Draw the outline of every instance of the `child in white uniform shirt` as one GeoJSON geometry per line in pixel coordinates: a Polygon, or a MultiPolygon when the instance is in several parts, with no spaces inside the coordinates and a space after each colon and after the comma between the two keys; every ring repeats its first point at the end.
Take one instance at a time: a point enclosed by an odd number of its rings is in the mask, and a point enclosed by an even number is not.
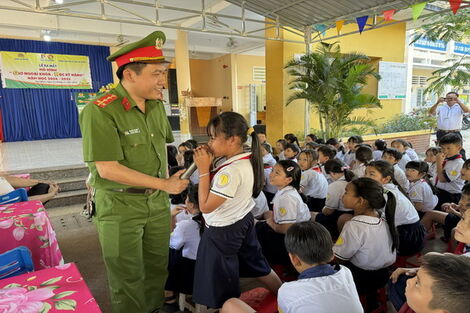
{"type": "Polygon", "coordinates": [[[397,186],[394,177],[393,168],[389,162],[382,160],[370,162],[366,169],[366,177],[372,178],[384,187],[384,189],[389,191],[384,195],[386,199],[391,194],[393,194],[396,201],[396,209],[394,223],[397,228],[399,238],[398,255],[405,256],[411,256],[421,251],[424,246],[425,230],[423,226],[420,222],[419,215],[411,202],[406,196],[404,190],[400,190],[399,186],[397,186]]]}
{"type": "Polygon", "coordinates": [[[292,264],[300,274],[297,281],[284,283],[279,290],[278,297],[278,303],[279,311],[285,313],[306,313],[310,312],[333,313],[343,312],[354,313],[362,313],[363,311],[351,272],[346,266],[334,266],[327,264],[333,259],[332,242],[331,235],[321,224],[313,222],[304,222],[293,225],[286,234],[285,243],[292,264]]]}
{"type": "Polygon", "coordinates": [[[344,206],[342,201],[342,197],[345,191],[345,188],[348,183],[355,178],[354,173],[349,170],[347,166],[346,168],[341,161],[337,159],[326,161],[325,165],[325,169],[327,173],[333,181],[328,187],[327,196],[325,206],[320,213],[312,212],[312,220],[318,222],[324,226],[329,230],[333,237],[337,237],[337,236],[345,222],[351,218],[353,214],[353,210],[344,206]]]}
{"type": "Polygon", "coordinates": [[[282,283],[277,275],[271,269],[262,253],[261,248],[257,239],[254,224],[254,218],[251,212],[255,204],[253,198],[258,196],[262,189],[263,183],[263,166],[258,137],[253,129],[249,129],[246,121],[240,114],[233,112],[224,112],[211,119],[208,125],[209,147],[198,147],[195,151],[194,159],[200,173],[199,194],[199,206],[207,226],[203,234],[199,245],[196,262],[193,293],[193,300],[197,303],[213,308],[220,308],[227,299],[240,296],[239,277],[256,277],[270,290],[275,294],[282,283]],[[225,161],[211,172],[211,166],[215,157],[225,157],[225,161]],[[243,145],[247,140],[251,136],[251,153],[245,153],[243,145]]]}
{"type": "Polygon", "coordinates": [[[385,140],[381,139],[377,139],[374,143],[373,159],[375,160],[379,160],[382,159],[382,155],[384,150],[387,148],[387,144],[385,140]]]}
{"type": "Polygon", "coordinates": [[[391,146],[396,149],[400,152],[404,154],[408,155],[411,161],[415,161],[420,159],[414,149],[412,149],[411,143],[408,142],[402,139],[396,139],[391,142],[391,146]]]}
{"type": "Polygon", "coordinates": [[[301,180],[301,190],[303,194],[307,197],[307,204],[310,211],[319,212],[323,208],[325,204],[325,200],[327,195],[328,183],[324,175],[323,175],[311,168],[315,165],[315,160],[318,160],[318,155],[316,151],[312,150],[305,150],[300,153],[298,163],[302,171],[301,180]]]}
{"type": "Polygon", "coordinates": [[[265,212],[269,211],[269,208],[267,200],[265,195],[262,191],[258,196],[259,197],[254,198],[255,204],[255,205],[251,212],[256,219],[262,219],[264,215],[265,212]]]}
{"type": "Polygon", "coordinates": [[[297,162],[297,157],[300,151],[300,149],[296,144],[290,143],[288,143],[285,145],[284,154],[286,160],[291,160],[295,162],[297,162]]]}
{"type": "Polygon", "coordinates": [[[355,156],[356,160],[352,168],[352,172],[354,173],[356,177],[363,177],[365,173],[365,170],[367,163],[373,160],[373,152],[371,148],[367,146],[363,145],[361,145],[356,149],[355,156]]]}
{"type": "Polygon", "coordinates": [[[387,201],[383,198],[384,188],[371,178],[363,177],[354,180],[347,184],[343,199],[344,204],[354,209],[354,217],[346,223],[333,249],[336,259],[343,262],[351,270],[359,294],[367,297],[369,307],[372,311],[371,304],[376,297],[376,291],[385,285],[389,276],[387,267],[394,263],[396,258],[396,250],[398,243],[398,235],[394,223],[395,218],[394,214],[396,202],[393,193],[389,195],[387,201]],[[385,220],[381,214],[383,206],[385,209],[385,220]]]}
{"type": "Polygon", "coordinates": [[[284,245],[284,238],[287,231],[293,224],[310,220],[311,218],[308,207],[303,201],[298,191],[300,187],[301,171],[297,163],[290,160],[284,160],[278,162],[274,167],[270,177],[270,182],[279,189],[273,200],[273,212],[265,212],[266,222],[258,222],[256,225],[256,232],[264,254],[270,264],[289,264],[289,260],[287,252],[284,245]]]}
{"type": "Polygon", "coordinates": [[[394,177],[399,186],[405,191],[409,189],[409,181],[406,177],[405,172],[406,168],[406,166],[404,170],[402,170],[398,163],[401,159],[403,155],[402,153],[397,150],[393,148],[389,148],[384,150],[382,157],[382,159],[388,162],[393,165],[394,173],[394,177]]]}
{"type": "Polygon", "coordinates": [[[344,155],[343,159],[344,163],[348,166],[352,166],[352,164],[355,159],[355,154],[356,146],[364,142],[361,136],[351,136],[348,140],[347,142],[348,152],[344,155]]]}
{"type": "Polygon", "coordinates": [[[438,203],[438,199],[435,193],[434,187],[431,183],[428,178],[428,164],[423,161],[411,161],[407,163],[406,170],[406,176],[410,182],[410,186],[407,192],[410,199],[413,204],[418,212],[418,215],[422,218],[426,212],[433,210],[438,203]]]}
{"type": "Polygon", "coordinates": [[[426,155],[424,161],[427,162],[427,163],[429,167],[428,174],[430,178],[431,183],[434,185],[436,184],[436,170],[437,172],[436,163],[436,157],[439,152],[440,154],[440,149],[437,147],[432,147],[427,149],[425,155],[426,155]]]}
{"type": "Polygon", "coordinates": [[[262,145],[261,143],[261,152],[263,159],[263,163],[270,166],[274,166],[276,163],[276,161],[272,155],[272,150],[271,146],[267,143],[263,143],[262,145]]]}

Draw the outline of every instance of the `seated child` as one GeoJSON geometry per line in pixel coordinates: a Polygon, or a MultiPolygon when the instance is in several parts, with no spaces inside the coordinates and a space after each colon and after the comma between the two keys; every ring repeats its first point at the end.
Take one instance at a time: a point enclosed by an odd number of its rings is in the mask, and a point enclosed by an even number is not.
{"type": "Polygon", "coordinates": [[[266,143],[262,143],[261,146],[261,152],[263,159],[263,163],[268,165],[270,166],[274,166],[276,163],[276,161],[272,155],[272,149],[270,145],[266,143]]]}
{"type": "MultiPolygon", "coordinates": [[[[389,292],[388,292],[390,300],[396,309],[398,311],[406,301],[405,294],[405,288],[408,280],[413,276],[415,276],[419,268],[397,268],[392,274],[388,284],[389,292]]],[[[468,210],[470,207],[470,184],[462,196],[458,206],[462,208],[462,218],[457,225],[457,230],[454,235],[456,240],[467,245],[470,245],[470,210],[468,210]]],[[[464,250],[465,256],[470,257],[470,252],[464,250]]]]}
{"type": "Polygon", "coordinates": [[[348,183],[343,198],[344,205],[354,210],[354,216],[350,221],[346,222],[340,235],[333,248],[334,253],[337,260],[344,263],[351,271],[359,294],[368,297],[368,304],[375,300],[377,290],[383,287],[389,279],[388,267],[395,262],[398,243],[398,235],[394,224],[395,218],[394,214],[396,203],[394,195],[390,193],[387,200],[383,197],[384,191],[383,187],[373,179],[364,176],[348,183]],[[385,218],[381,214],[385,206],[385,218]]]}
{"type": "Polygon", "coordinates": [[[284,313],[295,312],[310,312],[333,313],[343,312],[354,313],[363,311],[350,270],[346,267],[340,265],[334,266],[328,264],[333,258],[333,243],[329,232],[320,224],[313,222],[301,222],[290,227],[285,238],[285,244],[292,264],[300,274],[298,280],[284,283],[278,291],[278,303],[279,311],[284,313]]]}
{"type": "Polygon", "coordinates": [[[429,167],[428,174],[433,185],[435,185],[436,179],[436,169],[437,171],[436,164],[436,158],[437,154],[441,152],[439,147],[432,147],[427,149],[425,154],[426,156],[424,160],[426,162],[427,162],[429,167]]]}
{"type": "Polygon", "coordinates": [[[288,143],[296,145],[300,150],[300,144],[297,137],[294,134],[290,133],[289,133],[284,135],[284,138],[287,142],[288,143]]]}
{"type": "Polygon", "coordinates": [[[343,161],[344,157],[346,153],[344,145],[342,142],[335,138],[331,138],[326,141],[326,145],[329,145],[336,149],[337,153],[335,157],[336,158],[342,161],[343,161]]]}
{"type": "Polygon", "coordinates": [[[278,191],[276,187],[271,184],[269,180],[270,175],[274,167],[269,165],[265,164],[264,165],[264,183],[263,192],[267,200],[268,206],[271,210],[272,208],[272,201],[277,191],[278,191]]]}
{"type": "MultiPolygon", "coordinates": [[[[336,156],[336,151],[332,146],[328,145],[322,145],[317,148],[319,162],[321,170],[322,173],[328,178],[324,167],[325,163],[329,160],[333,160],[336,156]]],[[[330,180],[329,183],[331,183],[330,180]]]]}
{"type": "Polygon", "coordinates": [[[419,159],[419,158],[417,154],[412,147],[411,143],[405,140],[401,139],[396,139],[391,142],[391,146],[399,151],[404,154],[408,155],[409,159],[414,161],[419,159]]]}
{"type": "Polygon", "coordinates": [[[387,148],[387,144],[385,140],[381,139],[377,139],[374,143],[374,147],[373,156],[374,161],[382,159],[382,155],[384,150],[387,148]]]}
{"type": "Polygon", "coordinates": [[[288,143],[285,145],[284,154],[286,160],[291,160],[295,162],[297,162],[297,157],[300,151],[300,149],[296,144],[288,143]]]}
{"type": "Polygon", "coordinates": [[[183,166],[184,162],[184,152],[193,150],[194,148],[191,142],[185,141],[178,146],[178,154],[176,157],[177,161],[179,166],[183,166]]]}
{"type": "Polygon", "coordinates": [[[425,231],[423,225],[421,225],[418,213],[409,199],[405,195],[406,192],[396,185],[393,168],[389,162],[382,160],[374,161],[369,163],[366,169],[366,176],[373,179],[383,186],[383,187],[386,192],[383,197],[388,198],[392,193],[396,202],[396,210],[394,223],[397,229],[399,236],[399,244],[397,247],[398,255],[407,256],[413,255],[421,251],[424,247],[425,231]]]}
{"type": "Polygon", "coordinates": [[[325,200],[327,195],[328,183],[325,176],[311,168],[317,164],[318,156],[317,152],[313,150],[305,150],[300,153],[298,163],[302,171],[301,180],[301,191],[307,198],[307,204],[310,211],[319,212],[323,208],[325,204],[325,200]]]}
{"type": "Polygon", "coordinates": [[[438,196],[439,200],[437,208],[440,208],[443,203],[458,203],[460,196],[460,192],[464,184],[464,180],[460,176],[464,161],[460,153],[462,146],[462,141],[461,137],[454,133],[449,133],[441,138],[439,142],[442,152],[436,156],[436,174],[437,180],[436,187],[438,191],[438,196]]]}
{"type": "Polygon", "coordinates": [[[348,183],[355,178],[354,173],[344,166],[340,160],[336,159],[332,159],[325,163],[325,171],[333,181],[328,187],[327,196],[325,206],[320,213],[312,212],[312,220],[318,222],[324,226],[329,230],[333,237],[337,236],[343,225],[346,220],[352,218],[353,210],[343,205],[342,197],[345,191],[345,188],[348,183]],[[343,215],[347,215],[346,219],[342,219],[341,225],[338,225],[339,218],[343,215]]]}
{"type": "Polygon", "coordinates": [[[352,171],[355,175],[357,177],[363,177],[365,173],[365,170],[367,163],[373,160],[373,152],[371,148],[367,146],[363,145],[360,145],[356,150],[355,156],[356,160],[352,169],[352,171]]]}
{"type": "Polygon", "coordinates": [[[306,136],[304,140],[304,144],[303,148],[306,149],[307,147],[306,145],[309,143],[315,142],[318,139],[316,135],[311,133],[306,136]]]}
{"type": "Polygon", "coordinates": [[[348,152],[344,155],[343,159],[344,163],[348,166],[352,166],[352,163],[355,159],[355,154],[356,146],[364,142],[361,136],[352,136],[348,139],[347,144],[348,152]]]}
{"type": "Polygon", "coordinates": [[[406,166],[406,176],[410,182],[409,190],[408,188],[407,192],[409,197],[414,206],[418,212],[418,215],[422,218],[426,212],[431,211],[434,209],[438,202],[438,198],[435,193],[435,188],[429,180],[428,175],[428,164],[423,161],[409,161],[406,166]]]}
{"type": "Polygon", "coordinates": [[[170,248],[168,270],[168,277],[165,286],[165,302],[166,312],[172,311],[173,312],[178,309],[177,294],[182,293],[190,295],[192,294],[194,279],[194,272],[197,252],[202,232],[204,231],[204,221],[201,213],[198,208],[198,185],[190,185],[188,189],[185,207],[178,206],[172,209],[171,213],[173,230],[170,237],[170,248]],[[175,227],[176,215],[183,210],[187,211],[192,218],[186,219],[177,222],[175,227]]]}
{"type": "Polygon", "coordinates": [[[402,153],[397,150],[393,148],[388,148],[386,149],[385,149],[382,156],[382,160],[384,160],[388,162],[393,165],[394,173],[394,177],[400,187],[405,191],[409,189],[409,181],[406,177],[405,173],[406,167],[402,170],[398,163],[401,159],[403,155],[402,153]]]}
{"type": "Polygon", "coordinates": [[[253,198],[255,205],[251,212],[256,219],[263,219],[264,213],[270,210],[269,209],[269,208],[266,196],[262,191],[256,198],[253,198]]]}
{"type": "Polygon", "coordinates": [[[266,221],[256,223],[256,233],[264,255],[270,264],[289,264],[289,260],[287,252],[284,245],[284,238],[287,231],[293,224],[310,220],[311,216],[308,207],[303,201],[298,191],[300,187],[301,175],[301,170],[297,163],[290,160],[284,160],[277,163],[274,167],[270,177],[271,184],[277,187],[279,191],[276,194],[273,200],[273,211],[265,212],[266,221]]]}
{"type": "Polygon", "coordinates": [[[288,142],[284,139],[279,139],[276,143],[276,148],[277,152],[276,156],[278,159],[279,160],[284,160],[286,159],[284,153],[285,147],[287,143],[288,142]]]}

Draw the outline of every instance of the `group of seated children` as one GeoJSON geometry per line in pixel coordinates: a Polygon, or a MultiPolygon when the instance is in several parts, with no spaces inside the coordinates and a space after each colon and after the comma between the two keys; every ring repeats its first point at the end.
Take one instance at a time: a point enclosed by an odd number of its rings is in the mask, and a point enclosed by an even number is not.
{"type": "MultiPolygon", "coordinates": [[[[278,292],[279,312],[310,312],[313,305],[316,312],[356,312],[371,311],[377,306],[376,291],[386,285],[397,256],[410,257],[422,251],[426,237],[430,240],[435,231],[435,222],[444,225],[445,240],[450,240],[455,227],[455,239],[470,245],[470,223],[465,218],[466,201],[470,201],[470,185],[464,186],[464,180],[470,180],[470,162],[465,162],[459,154],[462,144],[461,137],[451,133],[442,138],[438,147],[426,150],[426,159],[422,162],[409,143],[403,140],[393,140],[389,149],[384,139],[375,141],[374,148],[364,143],[360,136],[349,137],[345,149],[337,139],[331,139],[324,143],[311,133],[302,148],[294,134],[289,134],[277,141],[275,150],[266,142],[266,134],[254,134],[237,113],[228,112],[215,117],[209,124],[210,144],[195,148],[185,144],[178,149],[180,154],[190,153],[198,167],[198,174],[186,197],[186,209],[176,205],[172,211],[174,229],[170,242],[169,278],[166,287],[167,306],[175,306],[177,293],[194,294],[194,301],[215,308],[223,307],[221,312],[255,312],[251,308],[236,298],[240,296],[238,277],[255,277],[274,293],[278,292]],[[297,281],[281,284],[278,276],[270,268],[276,265],[293,266],[300,274],[297,281]],[[248,153],[244,144],[251,135],[252,146],[248,153]],[[362,305],[358,295],[365,296],[362,305]]],[[[391,276],[389,296],[397,311],[406,301],[414,312],[465,312],[468,300],[450,295],[451,301],[434,301],[432,297],[441,298],[440,289],[445,295],[470,291],[470,258],[428,254],[422,258],[422,268],[411,271],[400,269],[391,276]],[[440,266],[447,261],[451,264],[460,264],[464,276],[459,278],[468,285],[460,286],[451,277],[458,274],[458,270],[447,268],[447,274],[442,278],[440,266]],[[417,272],[418,276],[407,282],[406,300],[401,274],[412,276],[417,272]],[[420,291],[430,297],[420,300],[420,291]]]]}

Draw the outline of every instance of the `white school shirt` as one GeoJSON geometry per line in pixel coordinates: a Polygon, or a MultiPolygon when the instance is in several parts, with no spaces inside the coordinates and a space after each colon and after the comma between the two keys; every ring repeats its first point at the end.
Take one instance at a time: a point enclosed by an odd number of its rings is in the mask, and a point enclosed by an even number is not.
{"type": "Polygon", "coordinates": [[[11,184],[7,181],[5,177],[0,176],[0,195],[4,195],[9,193],[15,190],[11,184]]]}
{"type": "Polygon", "coordinates": [[[303,187],[303,194],[307,196],[319,199],[325,199],[327,195],[328,183],[325,176],[312,169],[309,169],[302,172],[300,185],[303,187]]]}
{"type": "Polygon", "coordinates": [[[394,170],[394,177],[398,184],[406,191],[409,189],[409,181],[406,176],[405,172],[400,168],[398,164],[394,164],[393,166],[394,170]]]}
{"type": "Polygon", "coordinates": [[[311,215],[307,205],[303,201],[297,190],[291,186],[287,186],[277,192],[273,200],[273,209],[274,221],[278,224],[300,223],[301,222],[308,221],[311,219],[311,215]]]}
{"type": "Polygon", "coordinates": [[[284,154],[284,151],[281,151],[278,155],[279,160],[286,160],[286,158],[284,154]]]}
{"type": "Polygon", "coordinates": [[[450,107],[446,104],[438,107],[437,112],[437,128],[441,130],[460,130],[462,127],[462,123],[463,111],[459,104],[456,103],[450,107]]]}
{"type": "Polygon", "coordinates": [[[348,166],[351,166],[352,162],[356,159],[355,156],[355,152],[351,151],[349,151],[344,155],[343,159],[344,163],[348,166]]]}
{"type": "Polygon", "coordinates": [[[344,159],[345,153],[341,151],[338,151],[335,157],[336,158],[344,162],[344,159]]]}
{"type": "Polygon", "coordinates": [[[348,184],[344,176],[337,180],[332,182],[328,187],[327,197],[325,203],[325,207],[326,207],[340,211],[349,212],[353,210],[345,208],[343,203],[342,198],[345,192],[346,185],[348,184]]]}
{"type": "Polygon", "coordinates": [[[269,178],[271,173],[273,169],[272,167],[265,167],[264,170],[264,175],[265,183],[263,189],[265,191],[274,194],[278,191],[277,187],[276,187],[271,184],[270,183],[269,178]]]}
{"type": "Polygon", "coordinates": [[[373,157],[374,161],[381,160],[383,155],[383,151],[381,150],[374,150],[373,153],[373,157]]]}
{"type": "Polygon", "coordinates": [[[267,199],[263,192],[262,192],[255,198],[253,198],[255,202],[255,205],[251,212],[255,218],[258,218],[262,216],[265,212],[269,211],[268,202],[267,204],[267,199]]]}
{"type": "MultiPolygon", "coordinates": [[[[461,158],[457,158],[452,160],[447,160],[446,159],[444,169],[445,174],[449,180],[448,182],[442,182],[439,180],[436,185],[437,188],[442,189],[454,194],[456,193],[460,193],[465,183],[461,176],[461,170],[465,161],[461,158]]],[[[437,173],[436,176],[437,178],[437,173]]]]}
{"type": "Polygon", "coordinates": [[[427,162],[429,168],[428,172],[429,178],[432,184],[435,185],[437,174],[437,169],[436,162],[433,163],[427,162]]]}
{"type": "MultiPolygon", "coordinates": [[[[386,184],[382,187],[392,193],[395,197],[396,201],[395,220],[395,226],[411,224],[415,223],[419,221],[419,216],[416,210],[410,200],[400,191],[396,185],[392,184],[386,184]]],[[[388,198],[386,192],[384,195],[386,202],[388,198]]]]}
{"type": "Polygon", "coordinates": [[[365,172],[366,166],[364,163],[360,163],[360,164],[354,167],[354,169],[352,169],[352,171],[356,176],[358,178],[363,177],[365,176],[365,172]]]}
{"type": "Polygon", "coordinates": [[[438,202],[438,198],[433,192],[431,188],[424,178],[415,182],[410,182],[410,186],[408,192],[409,197],[412,202],[416,202],[423,203],[424,207],[423,208],[423,212],[432,211],[438,202]]]}
{"type": "Polygon", "coordinates": [[[419,158],[417,154],[414,149],[410,148],[409,148],[405,150],[405,153],[409,156],[410,160],[415,161],[419,161],[419,158]]]}
{"type": "Polygon", "coordinates": [[[193,260],[196,260],[197,252],[200,240],[200,227],[198,223],[192,219],[191,215],[191,219],[183,220],[177,223],[175,228],[171,234],[170,239],[170,248],[178,250],[182,248],[182,253],[183,257],[193,260]]]}
{"type": "Polygon", "coordinates": [[[255,204],[252,198],[252,193],[254,182],[253,168],[249,159],[240,159],[250,155],[250,153],[241,153],[223,162],[219,167],[220,169],[212,179],[210,192],[226,199],[222,205],[210,213],[203,213],[206,225],[219,227],[231,225],[245,217],[253,208],[255,204]]]}
{"type": "Polygon", "coordinates": [[[312,312],[331,313],[338,313],[342,312],[355,313],[364,313],[351,272],[347,267],[340,265],[340,269],[332,275],[320,277],[300,279],[296,281],[283,283],[278,292],[278,305],[281,313],[308,313],[312,312]]]}
{"type": "Polygon", "coordinates": [[[411,161],[410,157],[407,155],[409,154],[403,153],[401,160],[397,163],[402,170],[405,171],[406,171],[406,164],[410,161],[411,161]]]}
{"type": "Polygon", "coordinates": [[[263,164],[266,164],[270,166],[274,166],[277,162],[276,161],[272,155],[272,154],[269,153],[264,156],[263,157],[263,164]]]}
{"type": "Polygon", "coordinates": [[[395,262],[396,256],[396,250],[391,250],[393,244],[392,239],[387,222],[382,218],[362,215],[358,215],[353,217],[350,221],[346,222],[340,235],[333,248],[334,255],[342,260],[349,261],[354,265],[365,270],[378,270],[390,266],[395,262]]]}

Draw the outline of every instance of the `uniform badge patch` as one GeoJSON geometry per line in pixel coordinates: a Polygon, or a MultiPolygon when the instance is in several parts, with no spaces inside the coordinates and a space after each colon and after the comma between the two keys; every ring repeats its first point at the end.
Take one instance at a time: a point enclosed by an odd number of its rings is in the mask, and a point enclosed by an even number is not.
{"type": "Polygon", "coordinates": [[[285,216],[287,214],[287,210],[285,208],[281,207],[280,209],[279,207],[279,212],[281,216],[285,216]]]}
{"type": "Polygon", "coordinates": [[[137,129],[132,129],[124,131],[124,135],[129,136],[127,135],[138,134],[141,132],[139,128],[135,128],[137,129]]]}
{"type": "Polygon", "coordinates": [[[340,238],[339,236],[335,244],[340,246],[341,245],[345,244],[344,243],[344,239],[340,236],[340,238]]]}
{"type": "Polygon", "coordinates": [[[127,97],[125,97],[121,100],[123,101],[121,102],[125,111],[129,111],[131,109],[131,105],[127,97]]]}
{"type": "Polygon", "coordinates": [[[230,181],[230,175],[228,173],[224,173],[220,175],[219,176],[216,185],[217,187],[221,188],[226,186],[230,181]]]}
{"type": "Polygon", "coordinates": [[[458,172],[457,174],[457,171],[453,170],[453,172],[452,170],[450,174],[452,175],[450,176],[457,176],[458,172]]]}
{"type": "Polygon", "coordinates": [[[113,94],[107,94],[95,100],[94,99],[93,103],[101,108],[103,108],[118,98],[119,97],[113,94]]]}

